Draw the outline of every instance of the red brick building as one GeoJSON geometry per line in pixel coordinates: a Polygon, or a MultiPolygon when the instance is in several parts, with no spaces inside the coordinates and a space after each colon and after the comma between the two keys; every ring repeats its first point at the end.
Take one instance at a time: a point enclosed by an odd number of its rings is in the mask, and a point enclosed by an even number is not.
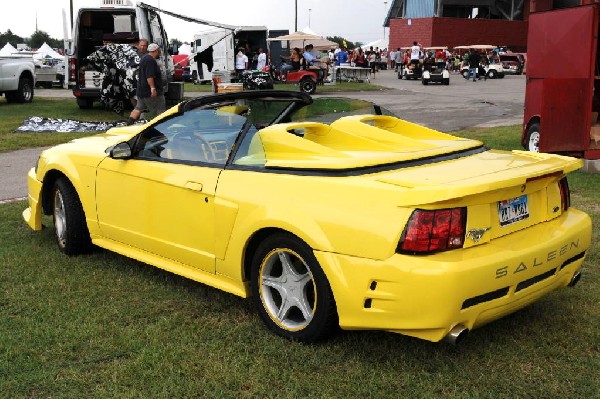
{"type": "Polygon", "coordinates": [[[514,51],[526,51],[528,23],[527,21],[530,10],[538,10],[552,8],[553,0],[535,0],[527,1],[505,0],[393,0],[387,17],[385,21],[385,26],[389,27],[389,48],[406,47],[412,45],[413,41],[417,41],[426,47],[433,46],[447,46],[451,48],[461,45],[484,44],[507,46],[514,51]]]}

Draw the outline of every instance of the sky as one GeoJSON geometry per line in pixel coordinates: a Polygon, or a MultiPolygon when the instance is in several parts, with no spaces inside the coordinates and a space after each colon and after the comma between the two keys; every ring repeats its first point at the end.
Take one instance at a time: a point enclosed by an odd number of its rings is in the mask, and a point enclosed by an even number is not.
{"type": "MultiPolygon", "coordinates": [[[[340,36],[350,41],[367,43],[384,38],[383,22],[392,1],[368,0],[196,0],[144,0],[145,3],[177,13],[205,20],[234,25],[255,25],[266,26],[271,30],[288,29],[293,33],[295,21],[294,16],[295,1],[298,5],[298,31],[308,26],[316,33],[323,36],[340,36]]],[[[37,28],[47,33],[53,38],[63,39],[63,8],[69,20],[69,0],[20,0],[13,2],[4,0],[2,4],[4,9],[0,14],[0,32],[4,33],[9,29],[14,33],[22,37],[28,37],[35,32],[37,19],[37,28]]],[[[203,26],[162,15],[169,39],[175,38],[184,42],[192,40],[194,33],[207,28],[203,26]]],[[[100,5],[101,0],[72,0],[75,14],[80,7],[95,7],[100,5]]],[[[386,39],[389,31],[386,27],[385,31],[386,39]]]]}

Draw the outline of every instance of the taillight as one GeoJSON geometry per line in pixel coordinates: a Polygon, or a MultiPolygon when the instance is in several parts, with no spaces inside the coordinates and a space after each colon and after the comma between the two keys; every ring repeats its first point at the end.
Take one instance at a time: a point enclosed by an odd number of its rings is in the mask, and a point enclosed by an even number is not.
{"type": "Polygon", "coordinates": [[[69,60],[69,80],[73,82],[76,82],[78,77],[76,71],[76,57],[70,57],[69,60]]]}
{"type": "Polygon", "coordinates": [[[563,211],[567,211],[570,206],[571,199],[570,198],[570,191],[567,179],[566,177],[561,178],[558,183],[559,187],[561,199],[561,206],[563,211]]]}
{"type": "Polygon", "coordinates": [[[464,243],[466,219],[466,208],[452,208],[454,209],[431,210],[426,210],[416,209],[411,216],[401,238],[397,252],[406,253],[420,254],[443,251],[462,247],[464,243]]]}

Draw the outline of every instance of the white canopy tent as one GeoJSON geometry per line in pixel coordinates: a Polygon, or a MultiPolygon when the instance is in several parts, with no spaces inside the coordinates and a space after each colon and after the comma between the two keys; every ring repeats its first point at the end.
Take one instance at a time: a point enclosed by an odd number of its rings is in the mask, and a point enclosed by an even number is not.
{"type": "Polygon", "coordinates": [[[9,43],[7,42],[5,46],[1,49],[0,50],[0,56],[10,56],[15,54],[13,53],[18,53],[18,50],[9,43]]]}
{"type": "Polygon", "coordinates": [[[45,43],[36,51],[37,52],[33,55],[34,59],[45,59],[47,58],[63,60],[64,56],[54,50],[46,43],[45,43]]]}
{"type": "Polygon", "coordinates": [[[386,49],[389,47],[388,42],[389,44],[388,40],[384,39],[380,39],[363,45],[360,47],[364,50],[368,49],[373,46],[373,49],[378,48],[381,50],[386,49]]]}
{"type": "MultiPolygon", "coordinates": [[[[315,32],[307,26],[301,31],[310,35],[318,36],[318,39],[310,40],[304,40],[304,44],[312,44],[315,49],[320,50],[327,50],[339,47],[338,44],[329,40],[315,32]]],[[[297,47],[304,47],[296,44],[301,44],[293,41],[289,43],[292,48],[297,47]]]]}
{"type": "Polygon", "coordinates": [[[313,44],[313,47],[318,50],[328,50],[332,48],[337,48],[338,44],[334,42],[328,40],[316,34],[304,32],[305,31],[299,31],[290,34],[268,39],[268,41],[290,41],[290,48],[298,47],[303,50],[305,45],[309,44],[313,44]]]}

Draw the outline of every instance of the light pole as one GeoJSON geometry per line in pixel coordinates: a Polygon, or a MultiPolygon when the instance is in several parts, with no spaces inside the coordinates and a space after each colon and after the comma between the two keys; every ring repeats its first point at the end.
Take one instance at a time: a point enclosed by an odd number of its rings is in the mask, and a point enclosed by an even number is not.
{"type": "Polygon", "coordinates": [[[387,1],[382,2],[384,3],[384,16],[383,33],[383,39],[385,39],[385,19],[387,15],[386,14],[387,5],[387,1]]]}
{"type": "Polygon", "coordinates": [[[297,20],[298,20],[297,16],[298,12],[298,0],[295,0],[295,28],[294,32],[297,32],[298,30],[297,20]]]}
{"type": "Polygon", "coordinates": [[[308,10],[308,26],[310,29],[311,25],[311,13],[312,9],[310,7],[308,10]]]}

